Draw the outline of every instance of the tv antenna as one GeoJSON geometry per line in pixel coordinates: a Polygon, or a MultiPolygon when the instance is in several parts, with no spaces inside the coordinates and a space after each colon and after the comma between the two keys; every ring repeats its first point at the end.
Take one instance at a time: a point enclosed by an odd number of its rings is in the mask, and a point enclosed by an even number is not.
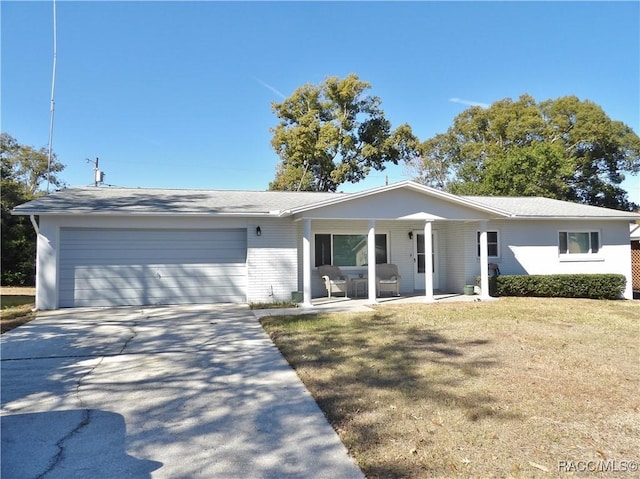
{"type": "Polygon", "coordinates": [[[104,179],[105,173],[99,169],[99,159],[97,156],[94,162],[94,160],[86,159],[87,162],[90,163],[94,164],[94,186],[97,187],[102,183],[104,182],[104,179]]]}
{"type": "Polygon", "coordinates": [[[57,64],[57,23],[56,0],[53,0],[53,57],[52,78],[51,87],[50,110],[50,118],[49,137],[47,153],[47,194],[49,193],[51,181],[51,166],[53,154],[52,148],[53,142],[54,115],[55,105],[54,97],[55,93],[56,68],[57,64]]]}

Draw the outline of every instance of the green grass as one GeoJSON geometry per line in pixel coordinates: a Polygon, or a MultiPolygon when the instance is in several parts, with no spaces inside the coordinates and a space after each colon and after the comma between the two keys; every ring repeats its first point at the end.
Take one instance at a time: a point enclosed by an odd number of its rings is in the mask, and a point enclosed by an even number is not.
{"type": "Polygon", "coordinates": [[[8,331],[28,322],[35,318],[35,314],[33,310],[35,307],[35,289],[31,287],[3,287],[0,297],[1,310],[0,317],[0,330],[2,334],[8,331]]]}
{"type": "Polygon", "coordinates": [[[275,301],[273,302],[253,302],[249,303],[249,307],[253,310],[262,309],[275,309],[296,308],[299,306],[298,304],[290,301],[275,301]]]}
{"type": "Polygon", "coordinates": [[[28,295],[1,295],[0,300],[2,309],[13,308],[17,306],[34,303],[34,296],[28,295]]]}

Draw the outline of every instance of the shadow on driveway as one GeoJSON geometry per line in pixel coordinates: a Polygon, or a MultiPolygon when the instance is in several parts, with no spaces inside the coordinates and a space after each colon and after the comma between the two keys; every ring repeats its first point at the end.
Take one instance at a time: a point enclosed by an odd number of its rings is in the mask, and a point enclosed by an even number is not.
{"type": "Polygon", "coordinates": [[[364,478],[311,396],[245,305],[199,305],[165,307],[62,310],[39,315],[38,319],[2,336],[2,477],[91,478],[137,477],[195,478],[364,478]],[[29,461],[15,455],[23,448],[36,450],[39,458],[29,461]],[[14,477],[4,463],[30,468],[14,477]]]}
{"type": "Polygon", "coordinates": [[[3,439],[0,452],[2,459],[2,478],[11,479],[43,477],[89,478],[122,478],[126,477],[151,478],[151,472],[163,466],[161,462],[133,458],[126,453],[126,429],[124,417],[119,414],[95,410],[71,410],[9,415],[0,418],[3,439]],[[95,454],[96,448],[100,448],[100,453],[95,454]]]}

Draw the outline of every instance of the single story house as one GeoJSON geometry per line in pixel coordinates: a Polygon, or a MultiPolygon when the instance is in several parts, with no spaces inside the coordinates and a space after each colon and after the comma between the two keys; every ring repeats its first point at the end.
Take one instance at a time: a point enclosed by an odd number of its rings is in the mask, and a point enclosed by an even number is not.
{"type": "Polygon", "coordinates": [[[74,307],[223,302],[265,302],[291,299],[292,292],[302,292],[303,306],[310,306],[313,298],[328,294],[316,268],[325,264],[337,265],[351,278],[367,278],[363,293],[371,303],[376,301],[375,263],[392,263],[398,266],[400,294],[423,294],[427,302],[438,292],[461,293],[481,276],[482,298],[488,298],[488,265],[497,264],[502,274],[617,273],[627,276],[626,298],[633,298],[629,224],[640,218],[638,214],[537,197],[484,197],[458,196],[408,181],[354,193],[277,192],[271,191],[218,191],[87,187],[66,189],[15,207],[13,214],[30,216],[37,233],[36,307],[41,310],[74,307]]]}

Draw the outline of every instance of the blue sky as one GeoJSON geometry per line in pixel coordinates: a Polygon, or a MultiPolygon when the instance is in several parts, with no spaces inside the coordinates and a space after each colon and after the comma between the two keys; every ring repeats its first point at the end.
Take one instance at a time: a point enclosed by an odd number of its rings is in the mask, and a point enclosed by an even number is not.
{"type": "MultiPolygon", "coordinates": [[[[407,122],[422,141],[447,129],[470,102],[486,104],[527,93],[539,101],[571,94],[598,103],[612,119],[621,121],[640,133],[640,2],[349,2],[110,2],[57,0],[58,45],[53,149],[66,167],[61,176],[70,187],[93,184],[92,165],[84,160],[99,157],[106,183],[117,186],[178,188],[265,189],[273,178],[278,159],[270,145],[272,127],[278,124],[270,103],[281,100],[303,84],[354,73],[370,83],[394,127],[407,122]]],[[[53,42],[53,2],[1,1],[2,51],[1,128],[23,144],[42,147],[48,144],[53,42]]],[[[372,173],[363,183],[343,185],[343,191],[354,191],[408,178],[402,166],[372,173]]],[[[640,203],[640,176],[623,183],[633,201],[640,203]]]]}

